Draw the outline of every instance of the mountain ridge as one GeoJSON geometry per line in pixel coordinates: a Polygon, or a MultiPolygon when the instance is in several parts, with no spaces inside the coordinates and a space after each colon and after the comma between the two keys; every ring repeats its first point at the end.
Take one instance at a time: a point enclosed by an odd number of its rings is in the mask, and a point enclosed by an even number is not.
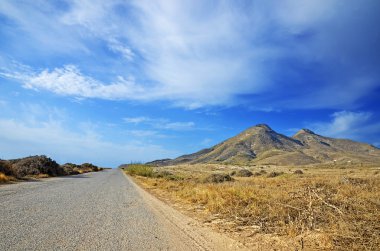
{"type": "Polygon", "coordinates": [[[368,144],[346,139],[338,139],[327,137],[317,134],[310,130],[305,128],[300,130],[290,137],[279,133],[275,131],[266,124],[259,124],[250,127],[233,137],[227,139],[218,144],[191,154],[182,155],[174,159],[155,160],[146,164],[161,166],[184,164],[211,163],[238,164],[263,164],[286,165],[300,165],[330,163],[380,163],[380,149],[368,144]]]}

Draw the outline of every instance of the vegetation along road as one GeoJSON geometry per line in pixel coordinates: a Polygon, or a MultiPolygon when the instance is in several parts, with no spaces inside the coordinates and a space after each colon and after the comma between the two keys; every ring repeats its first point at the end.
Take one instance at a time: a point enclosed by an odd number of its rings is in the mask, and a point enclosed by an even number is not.
{"type": "Polygon", "coordinates": [[[223,236],[204,229],[195,222],[167,206],[139,188],[118,169],[50,179],[33,182],[25,182],[0,186],[0,213],[1,217],[0,228],[0,250],[221,250],[241,249],[237,243],[223,236]]]}

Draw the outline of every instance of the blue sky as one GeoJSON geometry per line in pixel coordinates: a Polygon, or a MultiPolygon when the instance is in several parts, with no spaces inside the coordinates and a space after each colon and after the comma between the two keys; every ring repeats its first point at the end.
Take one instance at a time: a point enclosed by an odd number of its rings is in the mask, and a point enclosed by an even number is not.
{"type": "Polygon", "coordinates": [[[0,7],[0,158],[13,158],[43,153],[61,162],[91,162],[104,166],[114,166],[132,161],[146,161],[189,153],[211,146],[255,124],[266,123],[280,133],[291,135],[301,128],[308,128],[322,135],[357,140],[380,146],[380,15],[380,2],[376,0],[240,1],[150,1],[94,0],[42,1],[2,0],[0,7]]]}

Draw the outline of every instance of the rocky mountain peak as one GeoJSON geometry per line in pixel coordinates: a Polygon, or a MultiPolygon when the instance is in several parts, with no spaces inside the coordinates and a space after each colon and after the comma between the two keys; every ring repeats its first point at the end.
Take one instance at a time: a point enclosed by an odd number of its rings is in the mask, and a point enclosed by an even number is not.
{"type": "Polygon", "coordinates": [[[263,129],[267,131],[274,131],[266,124],[258,124],[252,128],[256,128],[263,129]]]}
{"type": "Polygon", "coordinates": [[[299,130],[295,135],[296,137],[296,135],[305,134],[310,134],[314,135],[316,134],[312,131],[308,129],[302,128],[304,129],[299,130]]]}
{"type": "Polygon", "coordinates": [[[255,163],[269,163],[277,165],[301,165],[325,163],[329,163],[334,160],[338,160],[345,164],[348,161],[359,163],[380,163],[380,150],[366,144],[343,139],[338,139],[330,138],[319,135],[308,129],[301,129],[292,137],[278,133],[265,124],[258,124],[251,127],[237,135],[226,140],[210,148],[204,149],[195,153],[184,155],[172,160],[159,161],[153,162],[150,164],[161,165],[194,164],[199,163],[224,163],[241,165],[255,163]]]}

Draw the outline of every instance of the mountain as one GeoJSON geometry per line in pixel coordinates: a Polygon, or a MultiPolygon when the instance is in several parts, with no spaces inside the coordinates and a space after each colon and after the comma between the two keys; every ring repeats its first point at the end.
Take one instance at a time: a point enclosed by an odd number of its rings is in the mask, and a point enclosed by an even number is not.
{"type": "Polygon", "coordinates": [[[380,149],[368,144],[356,142],[351,140],[330,138],[319,135],[307,129],[300,129],[294,136],[290,137],[277,133],[267,125],[263,124],[259,124],[242,132],[236,136],[228,139],[210,148],[204,149],[195,153],[181,156],[175,159],[164,159],[147,163],[158,166],[169,165],[207,163],[247,164],[299,165],[327,163],[350,163],[354,164],[365,163],[380,163],[380,149]]]}

